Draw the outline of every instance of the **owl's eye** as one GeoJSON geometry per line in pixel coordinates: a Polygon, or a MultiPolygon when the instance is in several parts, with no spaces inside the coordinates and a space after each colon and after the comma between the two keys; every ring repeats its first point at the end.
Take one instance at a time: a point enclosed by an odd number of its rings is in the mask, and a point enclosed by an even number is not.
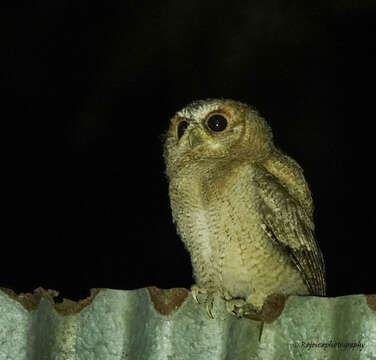
{"type": "Polygon", "coordinates": [[[220,132],[225,130],[227,126],[227,119],[222,115],[218,114],[214,114],[207,119],[207,125],[211,131],[220,132]]]}
{"type": "Polygon", "coordinates": [[[179,140],[183,135],[184,135],[185,131],[186,130],[188,126],[188,122],[184,120],[182,120],[178,125],[177,130],[177,135],[179,140]]]}

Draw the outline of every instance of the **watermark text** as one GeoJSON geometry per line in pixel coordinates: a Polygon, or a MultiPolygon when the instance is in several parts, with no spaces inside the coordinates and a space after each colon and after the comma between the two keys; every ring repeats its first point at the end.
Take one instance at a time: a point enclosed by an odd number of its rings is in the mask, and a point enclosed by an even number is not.
{"type": "Polygon", "coordinates": [[[327,349],[332,348],[342,350],[353,350],[362,351],[365,345],[358,341],[356,342],[344,342],[336,341],[330,340],[332,341],[324,342],[299,341],[291,344],[294,347],[304,348],[310,350],[316,348],[323,348],[327,349]]]}

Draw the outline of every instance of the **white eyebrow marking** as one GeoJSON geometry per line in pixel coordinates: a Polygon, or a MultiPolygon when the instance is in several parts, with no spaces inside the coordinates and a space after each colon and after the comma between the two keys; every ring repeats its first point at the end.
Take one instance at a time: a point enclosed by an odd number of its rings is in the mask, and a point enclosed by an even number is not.
{"type": "Polygon", "coordinates": [[[195,101],[190,104],[178,112],[177,116],[186,118],[195,122],[200,122],[210,112],[218,110],[220,106],[219,100],[213,99],[208,100],[203,100],[195,101]]]}

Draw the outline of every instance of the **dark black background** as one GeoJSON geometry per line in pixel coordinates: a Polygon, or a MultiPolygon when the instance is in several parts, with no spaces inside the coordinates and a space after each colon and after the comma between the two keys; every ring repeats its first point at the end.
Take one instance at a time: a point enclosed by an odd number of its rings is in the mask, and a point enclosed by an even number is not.
{"type": "Polygon", "coordinates": [[[237,99],[256,106],[272,126],[277,144],[302,165],[314,196],[317,237],[326,259],[329,296],[376,292],[374,277],[374,231],[372,138],[373,132],[375,21],[376,6],[370,1],[356,5],[350,0],[313,2],[264,0],[245,2],[198,1],[130,2],[49,1],[43,0],[16,7],[3,5],[0,16],[2,112],[2,214],[0,285],[25,293],[39,286],[60,290],[61,296],[76,299],[84,297],[92,287],[131,289],[152,285],[166,288],[192,285],[190,259],[175,231],[170,214],[160,136],[168,126],[169,117],[194,99],[220,97],[237,99]]]}

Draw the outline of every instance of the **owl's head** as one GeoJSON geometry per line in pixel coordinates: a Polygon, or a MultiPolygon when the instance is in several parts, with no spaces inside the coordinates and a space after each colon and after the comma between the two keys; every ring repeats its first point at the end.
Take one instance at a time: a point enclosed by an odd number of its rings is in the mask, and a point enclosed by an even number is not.
{"type": "Polygon", "coordinates": [[[164,148],[164,155],[168,175],[180,169],[185,165],[193,162],[215,160],[232,161],[236,159],[242,159],[250,161],[260,161],[267,157],[273,146],[271,129],[266,122],[255,109],[243,103],[226,99],[207,99],[193,102],[175,114],[171,120],[170,125],[165,137],[164,148]]]}

